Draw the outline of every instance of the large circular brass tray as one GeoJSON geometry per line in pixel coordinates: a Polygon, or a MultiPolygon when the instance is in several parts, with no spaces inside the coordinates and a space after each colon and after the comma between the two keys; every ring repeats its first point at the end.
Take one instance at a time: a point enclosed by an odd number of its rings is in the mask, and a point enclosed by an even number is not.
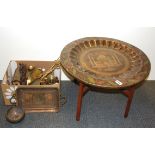
{"type": "Polygon", "coordinates": [[[111,89],[129,87],[137,84],[145,80],[150,72],[150,62],[146,55],[139,49],[125,42],[119,40],[108,38],[94,37],[89,38],[85,38],[74,41],[67,45],[63,50],[60,57],[61,64],[65,71],[70,75],[82,82],[86,84],[104,88],[113,88],[111,89]]]}

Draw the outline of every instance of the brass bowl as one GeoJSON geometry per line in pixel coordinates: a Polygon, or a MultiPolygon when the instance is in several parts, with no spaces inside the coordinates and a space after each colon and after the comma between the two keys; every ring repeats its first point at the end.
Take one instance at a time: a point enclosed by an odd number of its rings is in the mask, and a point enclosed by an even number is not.
{"type": "Polygon", "coordinates": [[[105,88],[112,89],[124,88],[132,86],[137,84],[145,80],[149,74],[151,66],[149,60],[145,54],[139,49],[132,45],[122,41],[114,39],[109,38],[95,37],[91,37],[89,38],[85,38],[74,41],[67,45],[63,50],[60,57],[61,65],[65,71],[76,79],[86,84],[93,86],[105,88]]]}
{"type": "Polygon", "coordinates": [[[17,123],[23,120],[25,115],[25,113],[23,109],[19,107],[15,106],[13,107],[11,107],[7,112],[6,116],[6,120],[10,122],[11,123],[17,123]]]}

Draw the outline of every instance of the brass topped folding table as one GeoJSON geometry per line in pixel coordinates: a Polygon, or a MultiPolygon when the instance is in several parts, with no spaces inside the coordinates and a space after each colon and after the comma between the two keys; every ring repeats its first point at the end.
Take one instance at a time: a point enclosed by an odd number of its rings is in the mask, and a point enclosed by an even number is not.
{"type": "Polygon", "coordinates": [[[141,50],[134,46],[125,42],[118,40],[109,38],[95,37],[91,37],[89,38],[83,38],[72,42],[65,47],[62,52],[60,58],[61,65],[65,72],[79,82],[79,91],[77,105],[76,120],[78,121],[80,120],[80,116],[82,104],[82,98],[90,88],[100,88],[106,90],[118,90],[122,93],[128,97],[128,99],[124,115],[124,117],[127,117],[129,112],[130,107],[136,86],[144,81],[148,77],[151,67],[150,61],[147,57],[141,50]]]}

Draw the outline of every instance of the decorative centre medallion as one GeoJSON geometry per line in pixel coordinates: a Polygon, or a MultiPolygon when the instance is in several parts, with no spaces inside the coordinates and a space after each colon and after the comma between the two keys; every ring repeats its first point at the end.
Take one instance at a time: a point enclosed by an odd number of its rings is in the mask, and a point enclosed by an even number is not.
{"type": "Polygon", "coordinates": [[[92,49],[86,50],[88,51],[83,51],[83,53],[81,55],[80,62],[83,67],[87,70],[89,70],[94,73],[101,75],[117,75],[124,72],[124,71],[128,69],[129,65],[129,61],[126,56],[112,49],[90,48],[92,49]]]}

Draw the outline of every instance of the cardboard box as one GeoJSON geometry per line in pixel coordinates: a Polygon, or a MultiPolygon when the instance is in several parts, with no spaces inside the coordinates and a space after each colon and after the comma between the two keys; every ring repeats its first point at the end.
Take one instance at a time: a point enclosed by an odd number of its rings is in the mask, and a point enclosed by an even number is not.
{"type": "Polygon", "coordinates": [[[12,81],[14,77],[14,75],[16,71],[17,66],[21,63],[28,65],[27,66],[32,65],[30,66],[34,66],[37,68],[44,68],[45,70],[46,71],[50,69],[50,67],[55,63],[52,61],[10,61],[9,65],[5,73],[3,80],[1,84],[2,92],[4,103],[6,105],[11,105],[10,100],[11,95],[15,94],[16,96],[17,103],[16,104],[23,107],[26,113],[27,112],[57,112],[59,111],[60,97],[60,88],[61,76],[61,72],[60,68],[57,68],[55,69],[53,74],[58,77],[59,81],[59,83],[56,83],[52,85],[12,85],[12,81]]]}

